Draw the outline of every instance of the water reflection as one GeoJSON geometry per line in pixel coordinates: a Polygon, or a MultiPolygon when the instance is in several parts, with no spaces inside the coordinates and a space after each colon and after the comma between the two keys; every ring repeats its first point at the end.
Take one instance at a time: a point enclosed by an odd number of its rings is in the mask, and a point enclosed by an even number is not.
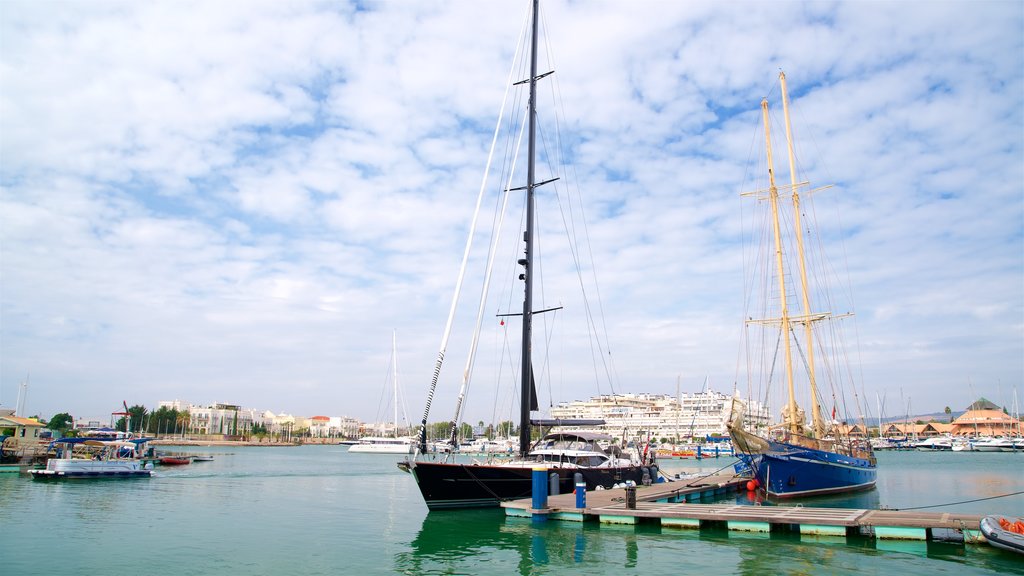
{"type": "Polygon", "coordinates": [[[428,513],[408,550],[395,555],[395,567],[398,572],[424,574],[479,573],[489,565],[501,573],[509,572],[514,564],[516,574],[533,574],[547,566],[608,565],[609,558],[593,554],[593,538],[610,537],[619,549],[612,564],[632,568],[637,567],[640,545],[632,527],[627,528],[552,521],[537,524],[529,519],[505,517],[504,511],[486,510],[428,513]]]}

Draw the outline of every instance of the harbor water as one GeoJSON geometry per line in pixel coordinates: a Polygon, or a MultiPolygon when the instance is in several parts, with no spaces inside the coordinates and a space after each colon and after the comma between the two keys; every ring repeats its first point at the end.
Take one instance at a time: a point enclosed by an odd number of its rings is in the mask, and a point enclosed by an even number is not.
{"type": "MultiPolygon", "coordinates": [[[[181,447],[173,450],[214,456],[213,461],[163,468],[151,479],[43,482],[12,474],[0,474],[0,573],[15,575],[79,573],[302,575],[343,574],[560,574],[569,570],[577,574],[898,574],[905,576],[947,574],[1024,574],[1024,557],[988,546],[937,542],[856,540],[776,534],[763,534],[567,522],[532,523],[529,519],[507,518],[501,510],[427,512],[412,477],[396,468],[397,456],[349,454],[344,446],[304,446],[300,447],[181,447]]],[[[1024,491],[1024,454],[888,452],[879,454],[878,489],[854,497],[806,500],[808,506],[879,507],[1024,516],[1024,495],[1002,496],[1024,491]]],[[[668,472],[713,472],[732,463],[731,457],[660,461],[668,472]]],[[[728,497],[729,501],[752,504],[745,493],[728,497]]]]}

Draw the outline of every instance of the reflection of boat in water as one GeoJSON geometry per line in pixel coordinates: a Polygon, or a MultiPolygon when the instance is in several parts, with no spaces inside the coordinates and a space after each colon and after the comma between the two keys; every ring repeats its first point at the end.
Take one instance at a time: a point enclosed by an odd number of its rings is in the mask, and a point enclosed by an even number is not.
{"type": "Polygon", "coordinates": [[[411,550],[396,555],[394,571],[398,573],[416,574],[437,573],[467,573],[468,569],[459,567],[465,562],[467,567],[476,566],[473,559],[502,550],[517,550],[529,557],[529,544],[520,531],[508,529],[504,512],[492,509],[469,509],[456,514],[431,512],[426,515],[419,531],[411,542],[411,550]]]}
{"type": "MultiPolygon", "coordinates": [[[[877,479],[876,462],[870,443],[854,434],[855,428],[837,420],[836,398],[846,397],[842,389],[850,386],[846,357],[841,348],[838,323],[830,312],[812,309],[812,298],[817,298],[816,305],[835,304],[825,292],[822,271],[812,274],[809,265],[824,260],[822,254],[812,254],[817,244],[805,241],[801,216],[814,211],[801,206],[813,190],[801,196],[800,189],[809,184],[798,180],[784,73],[779,74],[789,156],[790,184],[776,185],[767,98],[761,104],[766,152],[767,188],[750,194],[767,203],[767,217],[756,220],[767,228],[754,233],[764,242],[753,274],[758,277],[748,285],[761,287],[762,295],[756,319],[748,316],[747,344],[751,381],[760,382],[767,390],[781,383],[787,391],[780,424],[768,433],[754,433],[745,429],[743,409],[735,410],[727,426],[735,446],[763,489],[773,498],[812,496],[873,488],[877,479]],[[810,427],[804,410],[797,403],[797,385],[809,400],[810,427]],[[827,419],[821,405],[830,395],[833,400],[832,419],[827,419]],[[801,302],[802,311],[790,311],[789,300],[801,302]],[[781,205],[787,200],[792,208],[789,218],[781,205]],[[817,286],[810,285],[809,279],[817,280],[817,286]],[[784,228],[791,221],[791,229],[784,228]]],[[[742,406],[737,397],[733,406],[742,406]]]]}
{"type": "MultiPolygon", "coordinates": [[[[552,523],[541,530],[531,519],[506,517],[503,512],[492,509],[467,509],[455,514],[440,512],[431,512],[426,515],[419,531],[411,542],[410,550],[396,554],[393,572],[409,574],[449,574],[480,573],[480,558],[494,558],[506,562],[514,557],[517,564],[515,569],[502,562],[489,572],[498,573],[535,574],[538,567],[549,563],[552,558],[572,558],[574,564],[584,563],[587,552],[588,533],[599,534],[613,532],[608,526],[602,529],[588,526],[581,529],[577,523],[552,523]]],[[[627,554],[632,550],[634,566],[636,561],[636,535],[630,534],[626,541],[627,554]]],[[[621,543],[621,533],[615,533],[615,548],[621,543]]]]}

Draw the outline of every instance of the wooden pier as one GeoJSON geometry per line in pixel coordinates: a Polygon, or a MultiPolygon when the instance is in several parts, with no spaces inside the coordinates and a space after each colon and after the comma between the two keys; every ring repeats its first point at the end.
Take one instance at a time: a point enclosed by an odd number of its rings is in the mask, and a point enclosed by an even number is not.
{"type": "Polygon", "coordinates": [[[585,508],[576,508],[576,494],[549,496],[547,509],[533,509],[531,498],[502,503],[508,516],[532,517],[536,520],[551,520],[616,524],[653,524],[668,528],[691,529],[723,529],[746,532],[784,532],[845,538],[872,538],[880,540],[910,540],[973,543],[986,542],[979,529],[982,516],[958,513],[806,507],[799,505],[772,506],[696,503],[743,490],[748,479],[722,475],[705,477],[695,480],[680,480],[635,488],[635,505],[631,506],[625,488],[587,492],[585,508]]]}

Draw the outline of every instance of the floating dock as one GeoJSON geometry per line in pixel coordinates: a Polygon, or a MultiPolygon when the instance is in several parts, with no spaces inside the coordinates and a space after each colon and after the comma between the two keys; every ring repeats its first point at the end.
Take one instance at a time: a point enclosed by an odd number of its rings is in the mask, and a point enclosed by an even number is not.
{"type": "Polygon", "coordinates": [[[534,508],[531,498],[502,503],[507,515],[532,518],[539,521],[551,520],[616,524],[652,524],[668,528],[691,529],[722,529],[752,533],[784,532],[845,538],[873,538],[881,540],[910,540],[973,543],[986,542],[979,529],[982,516],[956,513],[809,507],[788,505],[772,506],[696,503],[701,500],[715,498],[744,490],[748,479],[722,475],[635,487],[635,498],[624,488],[586,492],[584,508],[578,508],[575,494],[549,496],[546,508],[534,508]]]}

